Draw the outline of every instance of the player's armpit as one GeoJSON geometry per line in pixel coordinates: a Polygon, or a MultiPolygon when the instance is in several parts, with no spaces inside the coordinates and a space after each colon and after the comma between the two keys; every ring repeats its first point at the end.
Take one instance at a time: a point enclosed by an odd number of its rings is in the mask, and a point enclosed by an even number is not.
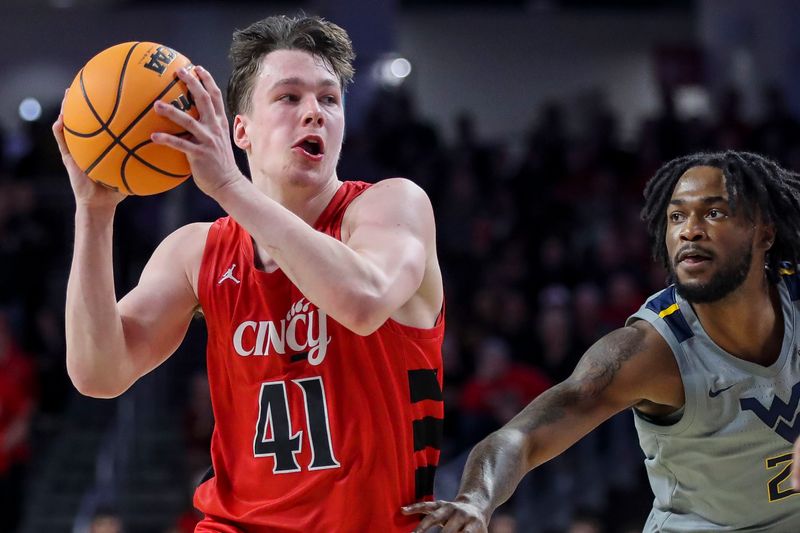
{"type": "Polygon", "coordinates": [[[123,325],[129,375],[132,379],[131,383],[160,364],[177,349],[184,337],[192,317],[198,305],[198,280],[200,263],[210,223],[195,223],[180,228],[167,237],[156,249],[144,269],[137,286],[118,302],[118,308],[123,325]]]}

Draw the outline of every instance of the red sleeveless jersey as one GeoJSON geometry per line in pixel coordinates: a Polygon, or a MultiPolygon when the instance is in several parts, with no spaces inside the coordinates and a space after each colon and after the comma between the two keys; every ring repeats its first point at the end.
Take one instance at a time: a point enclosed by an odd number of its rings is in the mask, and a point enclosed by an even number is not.
{"type": "MultiPolygon", "coordinates": [[[[410,531],[420,519],[401,515],[400,506],[432,497],[434,472],[439,458],[443,419],[441,346],[444,329],[443,315],[431,330],[406,326],[390,319],[370,336],[360,336],[343,327],[311,302],[279,269],[269,274],[255,268],[253,243],[249,234],[230,217],[217,220],[209,230],[199,276],[199,297],[208,327],[207,365],[215,422],[211,447],[212,471],[196,490],[194,505],[207,515],[197,529],[258,532],[410,531]]],[[[370,186],[364,182],[344,182],[313,227],[340,240],[342,218],[349,203],[370,186]]]]}

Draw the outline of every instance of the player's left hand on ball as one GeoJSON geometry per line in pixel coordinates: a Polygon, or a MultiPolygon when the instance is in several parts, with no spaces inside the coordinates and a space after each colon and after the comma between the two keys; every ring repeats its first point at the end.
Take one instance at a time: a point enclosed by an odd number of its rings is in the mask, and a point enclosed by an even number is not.
{"type": "Polygon", "coordinates": [[[229,134],[229,128],[221,92],[210,73],[198,65],[193,69],[196,75],[186,69],[179,69],[178,76],[186,85],[197,107],[198,119],[162,101],[157,101],[154,106],[156,113],[170,120],[188,132],[189,137],[181,137],[161,132],[152,134],[153,142],[174,148],[184,153],[188,159],[195,182],[202,191],[212,197],[219,190],[234,181],[245,178],[239,171],[235,161],[229,134]]]}
{"type": "Polygon", "coordinates": [[[432,502],[422,502],[402,507],[401,512],[406,515],[421,514],[426,515],[412,533],[423,533],[432,527],[438,525],[442,526],[442,533],[455,533],[459,532],[470,533],[487,533],[487,521],[483,514],[478,507],[470,503],[457,501],[453,502],[437,500],[432,502]]]}

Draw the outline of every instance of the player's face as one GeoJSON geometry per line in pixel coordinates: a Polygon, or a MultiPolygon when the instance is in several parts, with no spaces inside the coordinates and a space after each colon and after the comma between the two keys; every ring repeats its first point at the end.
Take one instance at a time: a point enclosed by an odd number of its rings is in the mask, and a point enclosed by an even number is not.
{"type": "Polygon", "coordinates": [[[716,301],[726,296],[741,285],[753,268],[754,246],[757,237],[756,224],[745,215],[744,209],[740,207],[734,216],[730,208],[723,172],[716,167],[700,166],[688,169],[676,184],[667,209],[666,244],[671,263],[670,267],[679,293],[691,303],[706,303],[716,301]]]}
{"type": "Polygon", "coordinates": [[[343,138],[344,122],[341,87],[338,79],[323,60],[304,51],[292,50],[278,50],[263,56],[260,71],[256,74],[248,113],[237,116],[234,122],[234,137],[236,144],[247,151],[253,180],[265,178],[298,185],[320,185],[334,178],[343,138]]]}

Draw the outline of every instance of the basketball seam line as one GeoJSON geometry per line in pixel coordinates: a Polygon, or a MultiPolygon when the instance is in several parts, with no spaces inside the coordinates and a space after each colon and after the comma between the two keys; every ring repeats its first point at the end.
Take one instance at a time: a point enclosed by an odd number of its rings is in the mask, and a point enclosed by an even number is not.
{"type": "Polygon", "coordinates": [[[126,145],[122,144],[122,139],[132,128],[134,126],[151,110],[155,102],[158,100],[172,88],[179,80],[176,78],[158,95],[149,103],[146,107],[128,126],[125,130],[118,135],[116,135],[108,128],[104,128],[107,133],[112,137],[113,141],[104,151],[92,164],[86,172],[88,174],[90,170],[94,168],[99,162],[115,145],[119,145],[128,152],[130,149],[126,145]]]}
{"type": "Polygon", "coordinates": [[[104,122],[94,107],[86,91],[83,78],[84,68],[82,68],[79,74],[80,87],[85,100],[90,110],[100,124],[100,129],[88,134],[81,134],[65,127],[70,133],[78,137],[92,137],[104,131],[110,131],[109,127],[115,116],[118,110],[121,99],[121,92],[128,64],[131,56],[134,50],[141,42],[135,42],[128,51],[120,73],[114,106],[110,115],[106,122],[104,122]]]}
{"type": "MultiPolygon", "coordinates": [[[[190,174],[185,175],[170,173],[159,168],[137,155],[135,151],[148,144],[153,142],[150,140],[146,140],[131,149],[129,149],[121,143],[119,145],[124,147],[127,154],[123,159],[120,170],[120,176],[125,186],[131,194],[135,194],[129,185],[125,176],[125,168],[130,158],[132,157],[138,160],[138,161],[152,170],[164,174],[167,178],[186,179],[190,174]]],[[[181,132],[176,136],[182,136],[189,133],[187,132],[181,132]]]]}
{"type": "MultiPolygon", "coordinates": [[[[108,153],[112,149],[117,145],[141,162],[147,164],[141,157],[131,151],[121,140],[138,122],[152,109],[153,104],[165,94],[176,84],[180,81],[177,77],[155,98],[148,105],[128,126],[124,131],[117,136],[108,128],[102,128],[113,138],[112,142],[85,171],[87,176],[94,168],[108,153]]],[[[123,180],[124,184],[131,194],[134,194],[124,179],[123,180]]],[[[154,168],[163,174],[171,174],[161,169],[154,168]]],[[[179,175],[172,174],[173,177],[179,177],[179,175]]],[[[184,134],[189,132],[180,132],[184,134]]]]}
{"type": "MultiPolygon", "coordinates": [[[[129,123],[127,128],[117,136],[110,129],[111,121],[106,124],[100,118],[95,111],[83,86],[83,70],[81,70],[81,88],[83,91],[83,96],[90,109],[102,126],[101,129],[107,132],[111,137],[111,142],[92,164],[86,170],[86,175],[107,155],[115,145],[119,144],[124,150],[128,151],[128,147],[122,144],[121,139],[132,129],[153,106],[154,100],[148,104],[143,111],[139,112],[139,115],[129,123]]],[[[122,72],[120,72],[120,77],[124,77],[130,61],[130,57],[134,50],[140,43],[138,42],[132,46],[125,57],[125,61],[122,65],[122,72]]],[[[177,77],[155,98],[159,101],[175,84],[177,77]]],[[[122,85],[121,81],[117,89],[117,99],[121,99],[122,85]]],[[[132,193],[131,189],[127,189],[132,193]]]]}

